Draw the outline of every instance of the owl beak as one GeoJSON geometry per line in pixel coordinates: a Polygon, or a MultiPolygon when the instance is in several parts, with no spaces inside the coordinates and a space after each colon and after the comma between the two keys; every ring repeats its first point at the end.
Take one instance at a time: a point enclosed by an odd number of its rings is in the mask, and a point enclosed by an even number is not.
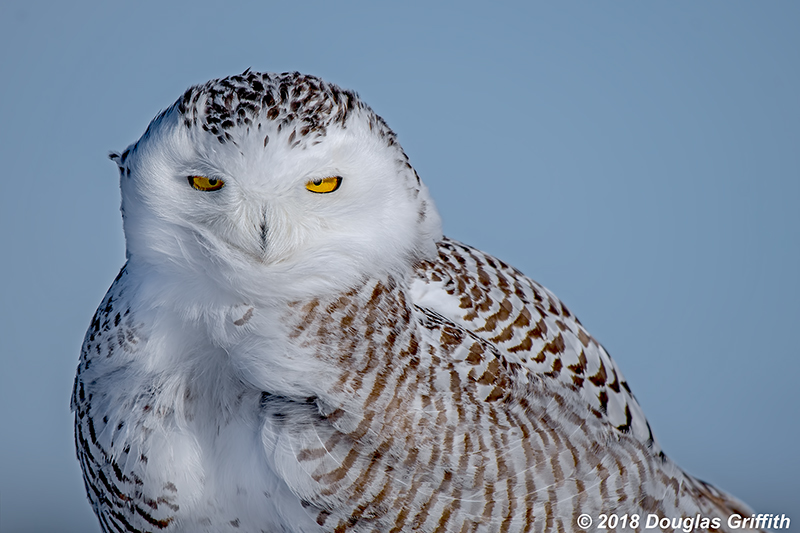
{"type": "Polygon", "coordinates": [[[261,220],[259,226],[259,248],[260,246],[262,260],[266,257],[267,253],[268,243],[268,235],[267,214],[265,209],[262,213],[261,220]]]}

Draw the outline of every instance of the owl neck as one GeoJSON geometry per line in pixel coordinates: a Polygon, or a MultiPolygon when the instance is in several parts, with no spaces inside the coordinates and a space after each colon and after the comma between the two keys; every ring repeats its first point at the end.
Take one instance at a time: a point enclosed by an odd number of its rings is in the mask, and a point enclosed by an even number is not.
{"type": "Polygon", "coordinates": [[[369,396],[375,394],[375,386],[385,380],[381,376],[416,360],[421,341],[407,279],[388,274],[360,280],[348,289],[320,296],[292,300],[276,298],[266,303],[243,300],[233,303],[222,302],[199,304],[185,291],[156,290],[148,286],[149,278],[140,277],[137,296],[143,300],[138,307],[143,317],[146,312],[155,326],[154,339],[169,339],[175,330],[187,331],[191,341],[147,364],[172,368],[179,360],[181,368],[191,368],[203,364],[197,353],[211,353],[221,373],[208,384],[212,387],[223,373],[253,389],[296,400],[312,397],[319,398],[322,404],[357,412],[369,396]]]}

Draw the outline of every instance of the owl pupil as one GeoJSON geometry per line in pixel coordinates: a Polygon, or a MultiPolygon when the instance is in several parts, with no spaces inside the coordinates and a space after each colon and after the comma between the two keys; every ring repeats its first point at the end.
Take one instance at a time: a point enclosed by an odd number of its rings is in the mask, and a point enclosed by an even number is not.
{"type": "Polygon", "coordinates": [[[210,186],[215,186],[217,184],[218,180],[214,179],[209,179],[208,182],[210,186]]]}
{"type": "Polygon", "coordinates": [[[315,179],[314,181],[313,179],[313,184],[317,186],[321,185],[322,183],[322,179],[315,179]]]}

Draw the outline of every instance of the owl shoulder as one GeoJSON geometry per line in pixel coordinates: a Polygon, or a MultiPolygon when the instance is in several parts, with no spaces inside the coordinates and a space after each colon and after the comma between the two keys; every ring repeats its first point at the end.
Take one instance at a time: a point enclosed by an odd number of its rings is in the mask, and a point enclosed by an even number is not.
{"type": "Polygon", "coordinates": [[[433,260],[417,264],[411,290],[415,304],[441,315],[492,346],[507,365],[518,366],[522,371],[514,373],[522,380],[541,379],[557,381],[571,389],[593,415],[625,433],[632,433],[656,453],[661,452],[644,414],[619,368],[600,343],[591,336],[578,319],[552,292],[501,260],[455,240],[444,238],[438,244],[438,256],[433,260]]]}

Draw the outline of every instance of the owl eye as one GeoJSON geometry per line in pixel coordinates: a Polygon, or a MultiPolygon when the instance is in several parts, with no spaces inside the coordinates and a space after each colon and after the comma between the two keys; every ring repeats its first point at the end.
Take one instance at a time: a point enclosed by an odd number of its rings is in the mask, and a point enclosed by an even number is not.
{"type": "Polygon", "coordinates": [[[336,176],[338,177],[331,177],[321,178],[309,181],[306,184],[306,189],[315,193],[328,193],[336,191],[341,184],[343,178],[336,176]]]}
{"type": "Polygon", "coordinates": [[[206,192],[220,190],[225,184],[224,180],[212,179],[202,176],[188,176],[189,183],[194,189],[206,192]]]}

